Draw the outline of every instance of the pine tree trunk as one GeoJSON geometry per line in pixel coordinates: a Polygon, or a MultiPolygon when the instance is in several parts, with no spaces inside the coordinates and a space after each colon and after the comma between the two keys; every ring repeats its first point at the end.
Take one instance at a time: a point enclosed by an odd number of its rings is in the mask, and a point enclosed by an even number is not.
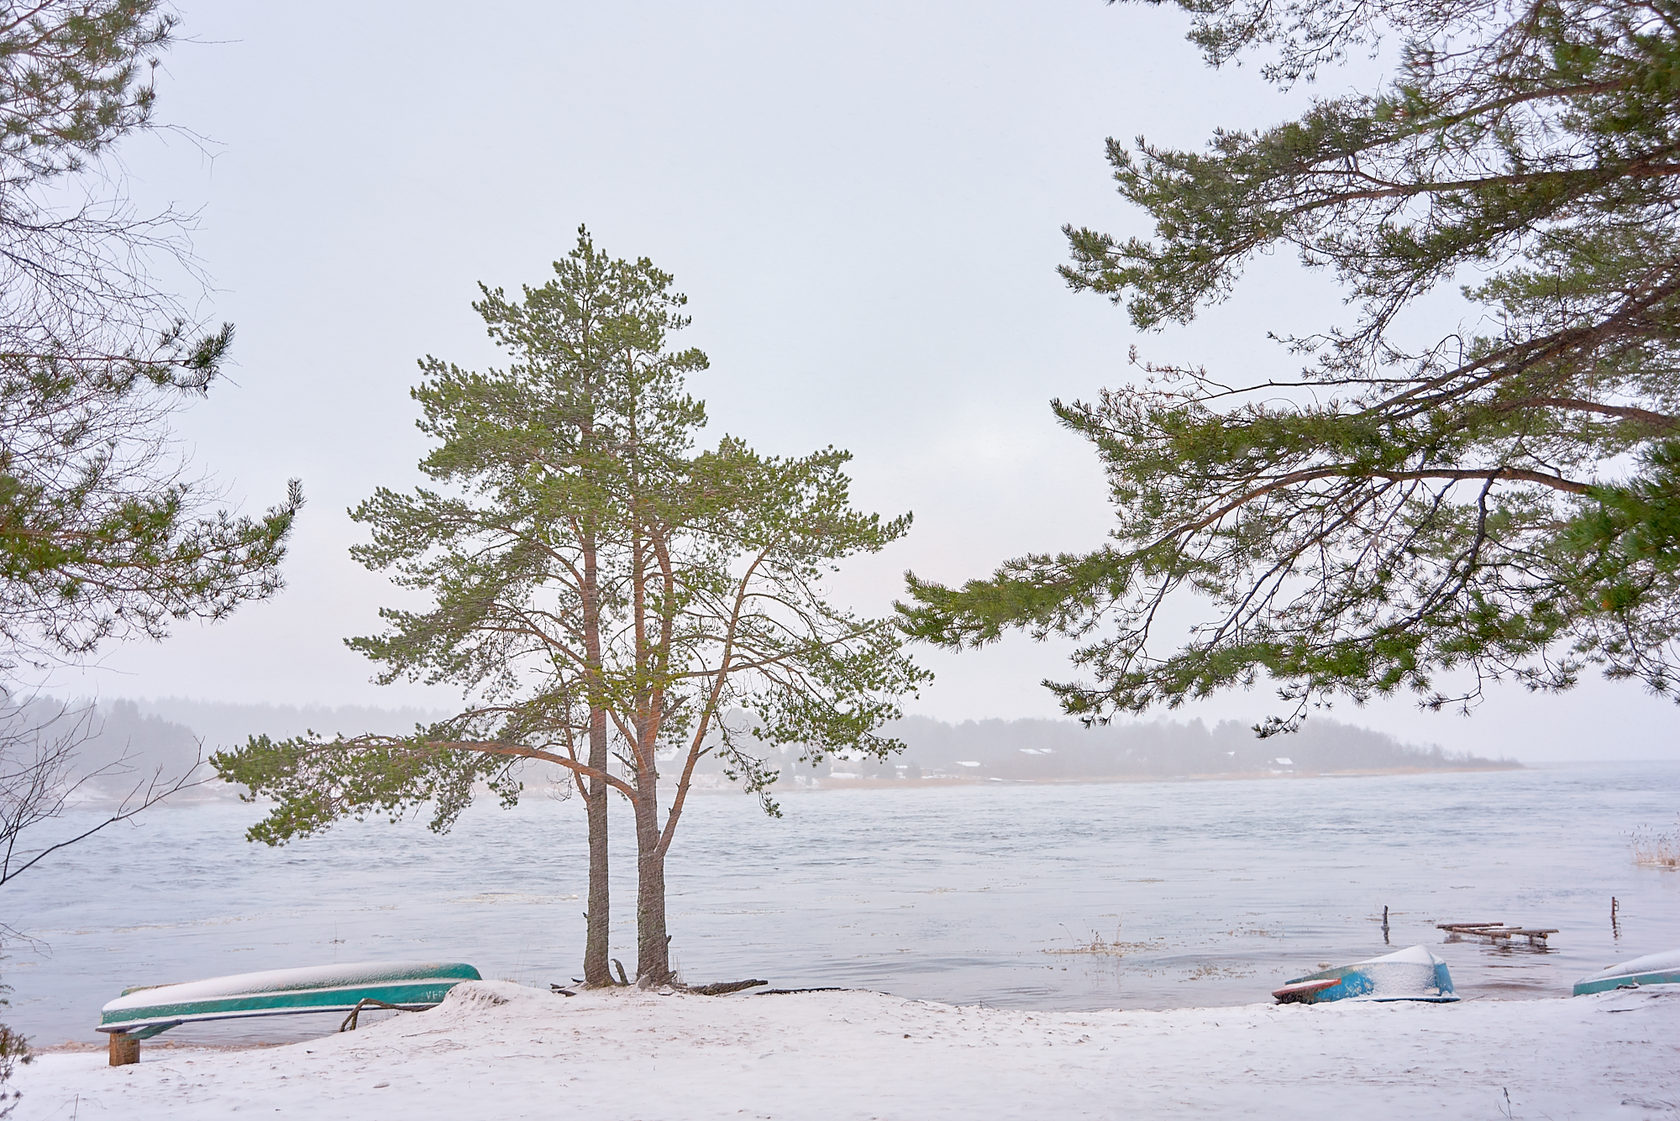
{"type": "MultiPolygon", "coordinates": [[[[591,695],[588,752],[588,766],[597,773],[586,783],[586,814],[589,856],[588,895],[584,960],[585,985],[594,986],[610,985],[610,924],[608,784],[605,778],[610,762],[606,711],[597,696],[591,695]]],[[[582,589],[586,664],[592,676],[598,679],[601,665],[600,612],[596,541],[593,531],[586,533],[583,542],[584,580],[582,589]]],[[[590,681],[592,695],[599,680],[590,681]]]]}
{"type": "MultiPolygon", "coordinates": [[[[610,896],[608,872],[608,785],[604,778],[592,778],[587,781],[586,811],[589,857],[586,939],[583,964],[585,985],[604,986],[612,983],[610,971],[610,896]]],[[[605,774],[610,761],[605,711],[595,708],[591,713],[588,766],[605,774]]]]}
{"type": "Polygon", "coordinates": [[[635,808],[638,855],[638,949],[637,984],[643,987],[663,985],[672,979],[669,963],[669,944],[665,906],[664,853],[660,847],[661,833],[658,822],[656,780],[638,788],[635,808]]]}

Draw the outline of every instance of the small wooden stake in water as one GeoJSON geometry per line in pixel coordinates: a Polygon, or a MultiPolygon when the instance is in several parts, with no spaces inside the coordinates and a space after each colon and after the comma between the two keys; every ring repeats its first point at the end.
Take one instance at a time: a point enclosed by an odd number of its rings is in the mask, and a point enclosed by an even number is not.
{"type": "Polygon", "coordinates": [[[1613,896],[1611,900],[1610,918],[1613,937],[1614,940],[1619,940],[1620,935],[1618,917],[1618,910],[1619,906],[1617,898],[1613,896]]]}
{"type": "Polygon", "coordinates": [[[1385,905],[1384,908],[1382,922],[1382,929],[1385,945],[1390,944],[1389,906],[1385,905]]]}
{"type": "Polygon", "coordinates": [[[123,1032],[113,1032],[108,1034],[108,1065],[114,1067],[139,1063],[140,1040],[131,1034],[123,1032]]]}

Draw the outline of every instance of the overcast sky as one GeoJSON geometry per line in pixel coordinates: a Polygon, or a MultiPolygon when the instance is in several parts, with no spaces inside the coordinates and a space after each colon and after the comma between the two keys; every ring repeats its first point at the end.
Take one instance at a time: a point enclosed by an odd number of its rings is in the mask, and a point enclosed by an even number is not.
{"type": "MultiPolygon", "coordinates": [[[[160,78],[159,119],[209,138],[204,148],[177,134],[133,140],[123,156],[141,208],[172,203],[201,213],[194,248],[217,288],[204,316],[237,325],[232,380],[182,418],[180,430],[196,464],[250,512],[277,501],[292,475],[307,491],[281,595],[215,627],[185,626],[164,646],[114,648],[91,675],[60,677],[55,688],[117,696],[448,706],[451,694],[369,684],[371,665],[342,647],[343,636],[371,632],[392,590],[345,555],[360,533],[345,511],[379,485],[413,486],[423,448],[408,390],[426,353],[476,367],[499,361],[470,305],[478,280],[508,288],[543,283],[583,222],[612,255],[652,257],[689,294],[694,323],[684,340],[707,351],[713,367],[690,387],[709,404],[712,437],[736,433],[764,452],[796,454],[831,443],[852,450],[860,505],[916,515],[909,538],[843,576],[835,590],[869,613],[887,611],[905,571],[959,581],[1025,550],[1091,548],[1110,521],[1096,457],[1052,421],[1048,399],[1082,397],[1127,378],[1130,345],[1153,359],[1200,362],[1238,379],[1290,365],[1264,333],[1319,329],[1344,313],[1329,280],[1274,257],[1258,263],[1235,299],[1184,329],[1142,337],[1103,298],[1069,293],[1054,270],[1065,259],[1064,222],[1147,234],[1148,223],[1113,194],[1102,146],[1108,135],[1196,146],[1216,127],[1265,125],[1369,75],[1328,75],[1318,89],[1279,94],[1250,69],[1206,70],[1174,12],[1080,0],[899,0],[831,5],[772,3],[199,3],[183,0],[184,34],[160,78]]],[[[1672,754],[1674,706],[1595,681],[1562,699],[1498,693],[1471,719],[1419,713],[1405,701],[1335,714],[1418,741],[1533,760],[1672,754]]],[[[980,653],[926,656],[939,678],[910,708],[945,719],[1055,714],[1039,680],[1063,673],[1065,648],[1018,640],[980,653]]],[[[1271,710],[1269,694],[1255,692],[1174,714],[1255,721],[1271,710]]]]}

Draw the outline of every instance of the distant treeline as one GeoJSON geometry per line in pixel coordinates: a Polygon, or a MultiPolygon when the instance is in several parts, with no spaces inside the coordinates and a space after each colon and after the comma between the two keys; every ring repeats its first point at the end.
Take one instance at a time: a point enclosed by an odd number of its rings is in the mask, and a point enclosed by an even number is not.
{"type": "Polygon", "coordinates": [[[140,702],[138,707],[146,713],[190,729],[204,741],[206,754],[224,748],[243,746],[252,735],[267,735],[279,740],[313,731],[324,735],[403,734],[446,717],[448,713],[417,708],[381,708],[366,706],[285,705],[251,704],[202,701],[174,697],[140,702]]]}
{"type": "MultiPolygon", "coordinates": [[[[287,706],[216,703],[170,698],[156,701],[61,699],[38,697],[0,705],[0,750],[22,759],[67,741],[75,748],[74,778],[87,778],[81,793],[116,797],[156,773],[173,780],[221,748],[243,744],[253,733],[284,737],[312,730],[325,733],[407,732],[442,715],[417,709],[383,709],[367,707],[287,706]]],[[[198,796],[213,793],[219,782],[196,790],[198,796]]],[[[206,765],[200,777],[210,774],[206,765]]]]}
{"type": "Polygon", "coordinates": [[[1259,739],[1250,725],[1228,720],[1209,726],[1199,720],[1117,723],[1088,727],[1074,720],[1034,719],[972,721],[954,724],[913,715],[900,722],[892,732],[908,745],[905,754],[888,762],[833,761],[821,771],[883,776],[891,772],[914,776],[934,774],[1020,779],[1061,780],[1261,773],[1311,773],[1358,770],[1478,768],[1516,764],[1403,743],[1388,734],[1327,719],[1310,719],[1295,733],[1259,739]]]}
{"type": "Polygon", "coordinates": [[[198,740],[190,728],[143,712],[131,701],[96,702],[40,697],[0,704],[0,752],[15,767],[26,767],[34,760],[51,757],[61,760],[53,770],[82,796],[121,796],[155,776],[170,781],[192,770],[200,761],[198,740]]]}
{"type": "MultiPolygon", "coordinates": [[[[909,748],[888,761],[831,759],[814,768],[795,764],[791,752],[777,760],[786,779],[797,776],[913,779],[945,776],[1013,780],[1066,780],[1266,773],[1301,773],[1408,768],[1446,769],[1516,764],[1405,744],[1386,734],[1327,719],[1309,720],[1298,733],[1261,740],[1248,726],[1235,722],[1140,722],[1091,727],[1069,720],[1035,719],[972,721],[954,724],[914,715],[891,729],[909,748]]],[[[89,785],[93,791],[116,794],[139,778],[159,771],[171,777],[188,769],[202,756],[260,733],[282,738],[309,730],[325,734],[366,732],[403,733],[443,716],[419,709],[234,704],[185,700],[68,702],[42,698],[0,709],[0,730],[41,727],[43,736],[72,736],[78,741],[79,773],[106,771],[89,785]]],[[[722,768],[709,758],[704,769],[716,774],[722,768]]]]}

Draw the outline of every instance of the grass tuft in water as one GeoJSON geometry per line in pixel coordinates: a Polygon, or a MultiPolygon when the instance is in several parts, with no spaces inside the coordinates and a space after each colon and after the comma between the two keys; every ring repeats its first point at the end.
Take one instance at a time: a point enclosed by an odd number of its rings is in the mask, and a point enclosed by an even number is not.
{"type": "Polygon", "coordinates": [[[1680,869],[1680,829],[1663,833],[1647,827],[1641,827],[1633,832],[1631,840],[1634,860],[1637,865],[1673,869],[1680,869]]]}
{"type": "Polygon", "coordinates": [[[1089,940],[1078,939],[1069,932],[1071,945],[1044,948],[1043,953],[1057,955],[1085,955],[1123,957],[1128,954],[1159,948],[1162,943],[1159,939],[1143,942],[1129,942],[1120,940],[1120,928],[1118,924],[1113,939],[1104,938],[1101,934],[1093,930],[1089,940]]]}

